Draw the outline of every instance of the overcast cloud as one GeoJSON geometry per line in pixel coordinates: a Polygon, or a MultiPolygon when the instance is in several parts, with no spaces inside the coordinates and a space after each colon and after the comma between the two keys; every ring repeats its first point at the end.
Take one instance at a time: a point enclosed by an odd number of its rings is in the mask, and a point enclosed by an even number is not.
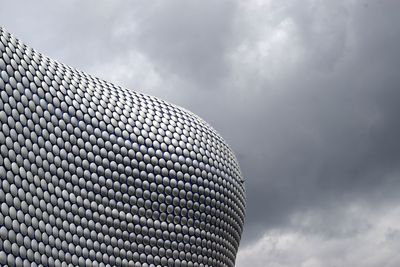
{"type": "Polygon", "coordinates": [[[363,267],[400,266],[399,248],[400,244],[400,123],[400,33],[399,20],[400,0],[343,0],[327,1],[317,0],[169,1],[43,1],[13,1],[0,4],[0,24],[27,44],[50,57],[122,86],[162,98],[191,110],[209,122],[228,142],[237,155],[246,180],[247,200],[246,226],[237,260],[237,266],[306,267],[363,267]]]}

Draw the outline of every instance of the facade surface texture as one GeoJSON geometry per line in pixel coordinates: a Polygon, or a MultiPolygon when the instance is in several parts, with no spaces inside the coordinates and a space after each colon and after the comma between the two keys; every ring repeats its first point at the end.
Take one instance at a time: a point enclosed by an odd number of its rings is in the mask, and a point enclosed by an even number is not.
{"type": "Polygon", "coordinates": [[[242,177],[235,157],[222,138],[207,124],[194,114],[156,98],[131,91],[101,80],[50,59],[28,47],[0,27],[0,265],[19,266],[233,266],[240,240],[244,219],[244,191],[242,177]]]}

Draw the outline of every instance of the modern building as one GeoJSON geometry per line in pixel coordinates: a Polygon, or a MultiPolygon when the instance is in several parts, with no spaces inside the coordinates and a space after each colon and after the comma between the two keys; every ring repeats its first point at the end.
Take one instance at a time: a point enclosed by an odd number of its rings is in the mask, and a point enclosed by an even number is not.
{"type": "Polygon", "coordinates": [[[28,47],[0,27],[0,265],[21,266],[234,266],[244,221],[245,203],[243,179],[236,159],[232,151],[218,133],[200,118],[186,110],[156,98],[119,87],[57,62],[28,47]]]}

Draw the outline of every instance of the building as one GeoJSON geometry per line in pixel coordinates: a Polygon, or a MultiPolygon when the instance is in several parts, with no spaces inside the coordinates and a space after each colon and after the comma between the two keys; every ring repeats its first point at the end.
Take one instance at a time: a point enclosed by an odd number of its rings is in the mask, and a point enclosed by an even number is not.
{"type": "Polygon", "coordinates": [[[240,240],[244,221],[245,204],[244,187],[238,163],[232,151],[214,129],[191,112],[156,98],[119,87],[57,62],[28,47],[0,27],[0,265],[16,266],[233,266],[240,240]]]}

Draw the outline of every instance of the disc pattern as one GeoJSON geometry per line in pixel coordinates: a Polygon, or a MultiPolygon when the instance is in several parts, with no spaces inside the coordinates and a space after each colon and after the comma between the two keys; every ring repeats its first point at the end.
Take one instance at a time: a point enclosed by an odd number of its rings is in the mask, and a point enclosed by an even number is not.
{"type": "Polygon", "coordinates": [[[17,266],[233,266],[241,236],[244,219],[245,200],[243,182],[237,160],[225,142],[207,123],[189,111],[156,98],[119,87],[57,62],[28,47],[0,27],[0,265],[17,266]]]}

